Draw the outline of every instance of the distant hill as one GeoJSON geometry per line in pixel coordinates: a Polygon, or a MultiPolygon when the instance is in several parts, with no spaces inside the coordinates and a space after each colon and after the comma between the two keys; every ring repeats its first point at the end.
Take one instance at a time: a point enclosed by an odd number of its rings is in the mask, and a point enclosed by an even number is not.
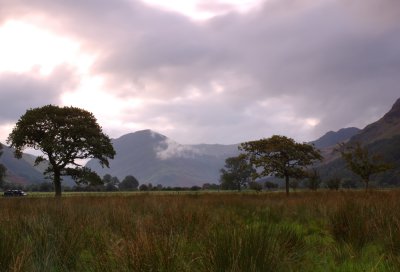
{"type": "MultiPolygon", "coordinates": [[[[117,154],[114,160],[110,160],[110,168],[101,168],[97,160],[90,160],[86,165],[102,176],[107,173],[122,179],[128,175],[133,175],[142,183],[162,184],[164,186],[185,186],[200,185],[207,182],[212,183],[217,183],[220,175],[219,171],[224,165],[225,159],[238,154],[237,145],[211,145],[207,144],[193,145],[182,145],[165,136],[150,130],[145,130],[124,135],[119,138],[112,140],[117,154]]],[[[336,132],[330,131],[318,139],[312,142],[316,147],[322,150],[325,159],[319,166],[321,174],[324,178],[335,176],[350,177],[351,173],[346,168],[344,163],[337,154],[333,154],[333,147],[340,142],[354,142],[359,141],[368,146],[372,152],[379,153],[396,166],[394,170],[387,172],[375,178],[382,184],[395,184],[400,183],[400,98],[394,104],[390,111],[377,121],[360,130],[356,128],[345,128],[336,132]]],[[[42,173],[45,166],[33,167],[35,157],[27,154],[20,160],[15,159],[11,149],[5,146],[3,155],[0,159],[0,163],[4,164],[8,170],[6,180],[22,184],[39,183],[45,180],[42,173]]],[[[64,184],[73,185],[73,181],[66,179],[64,184]]]]}
{"type": "MultiPolygon", "coordinates": [[[[367,146],[371,153],[380,154],[386,161],[391,163],[394,165],[394,169],[374,177],[374,180],[381,185],[400,185],[400,99],[398,99],[393,106],[390,111],[385,114],[382,118],[366,127],[350,138],[349,143],[361,142],[362,144],[367,146]]],[[[319,168],[322,176],[325,177],[339,176],[344,177],[351,177],[352,175],[349,170],[347,170],[344,162],[337,154],[333,157],[331,152],[330,154],[326,154],[326,160],[319,168]]]]}
{"type": "MultiPolygon", "coordinates": [[[[47,162],[42,162],[36,166],[34,164],[36,156],[26,153],[24,153],[21,159],[15,158],[13,149],[4,145],[3,146],[3,154],[0,158],[0,163],[4,165],[7,169],[5,180],[8,182],[13,183],[24,185],[41,183],[44,182],[52,182],[42,174],[47,167],[47,162]]],[[[71,177],[64,176],[63,179],[62,184],[66,186],[72,186],[76,185],[71,177]]]]}
{"type": "Polygon", "coordinates": [[[361,142],[365,144],[370,144],[378,140],[385,139],[389,139],[396,135],[400,135],[400,99],[398,99],[392,107],[390,111],[385,114],[382,118],[375,122],[367,126],[359,133],[351,138],[352,143],[357,141],[361,142]]]}
{"type": "Polygon", "coordinates": [[[318,139],[310,143],[312,143],[316,147],[320,149],[321,149],[334,146],[338,144],[339,143],[347,141],[352,137],[361,131],[361,130],[355,127],[351,127],[347,128],[343,128],[336,132],[332,131],[327,132],[327,133],[318,139]]]}
{"type": "Polygon", "coordinates": [[[108,173],[121,179],[128,175],[133,175],[142,183],[162,184],[164,186],[187,186],[200,185],[207,182],[212,183],[217,183],[220,175],[219,171],[223,166],[227,157],[238,155],[237,145],[209,145],[205,144],[197,145],[182,145],[170,139],[165,136],[150,130],[145,130],[124,135],[112,141],[117,154],[114,159],[110,161],[110,168],[101,168],[97,161],[91,160],[85,165],[101,175],[108,173]]]}
{"type": "Polygon", "coordinates": [[[3,154],[0,158],[0,163],[2,163],[7,169],[5,180],[9,182],[16,183],[24,185],[34,183],[42,183],[45,179],[40,168],[33,167],[33,163],[35,159],[35,156],[27,154],[24,154],[22,159],[15,158],[14,154],[12,149],[4,145],[3,146],[3,154]]]}

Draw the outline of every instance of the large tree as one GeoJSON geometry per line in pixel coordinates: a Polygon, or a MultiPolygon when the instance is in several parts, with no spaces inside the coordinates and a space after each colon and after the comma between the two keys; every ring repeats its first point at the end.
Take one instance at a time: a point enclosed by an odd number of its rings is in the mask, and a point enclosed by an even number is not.
{"type": "Polygon", "coordinates": [[[221,184],[224,189],[236,189],[240,191],[242,187],[246,185],[251,180],[252,176],[255,172],[254,168],[251,165],[248,161],[247,156],[243,154],[238,155],[240,156],[227,158],[225,161],[225,168],[220,170],[221,174],[220,179],[221,184]]]}
{"type": "Polygon", "coordinates": [[[66,175],[70,175],[78,182],[97,181],[102,181],[95,173],[77,163],[77,160],[92,158],[98,159],[102,166],[109,166],[108,159],[114,158],[115,152],[110,140],[108,136],[103,133],[102,130],[93,114],[85,110],[74,107],[60,107],[52,105],[48,105],[38,108],[30,109],[23,115],[19,119],[7,140],[11,147],[15,148],[15,155],[18,159],[22,157],[22,153],[25,148],[32,148],[36,150],[40,150],[44,155],[36,157],[35,164],[38,164],[44,160],[48,160],[49,166],[44,173],[52,175],[55,189],[55,197],[61,196],[61,176],[66,175]]]}
{"type": "Polygon", "coordinates": [[[347,166],[352,172],[361,177],[362,180],[365,184],[365,189],[368,190],[369,186],[370,177],[375,174],[389,170],[393,167],[391,164],[385,162],[381,156],[377,154],[371,154],[366,146],[364,146],[359,142],[355,142],[357,143],[351,144],[340,143],[337,149],[346,163],[347,166]]]}
{"type": "Polygon", "coordinates": [[[273,137],[242,143],[239,148],[247,153],[251,163],[258,170],[255,177],[263,177],[273,175],[277,177],[285,179],[286,190],[287,196],[289,193],[289,182],[290,178],[302,178],[306,176],[305,170],[307,166],[312,165],[315,161],[322,160],[322,157],[319,151],[312,145],[305,143],[297,143],[292,139],[285,136],[274,135],[273,137]]]}

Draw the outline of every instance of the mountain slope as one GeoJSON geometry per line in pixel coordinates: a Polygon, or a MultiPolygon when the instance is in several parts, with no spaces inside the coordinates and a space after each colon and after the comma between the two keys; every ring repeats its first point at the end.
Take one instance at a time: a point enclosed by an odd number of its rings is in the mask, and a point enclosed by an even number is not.
{"type": "MultiPolygon", "coordinates": [[[[379,154],[388,162],[392,163],[394,167],[393,169],[381,174],[374,176],[374,180],[380,184],[392,185],[399,184],[400,180],[400,99],[398,99],[393,106],[390,111],[385,114],[381,119],[367,126],[354,136],[350,138],[349,143],[361,142],[364,145],[374,154],[379,154]]],[[[326,159],[319,168],[322,176],[326,178],[334,176],[347,177],[351,177],[355,178],[346,167],[344,162],[337,153],[334,157],[332,153],[326,156],[326,159]]]]}
{"type": "Polygon", "coordinates": [[[334,146],[338,144],[339,143],[344,142],[348,140],[355,135],[361,131],[360,129],[354,127],[351,127],[347,128],[343,128],[336,132],[332,131],[327,132],[327,133],[318,139],[312,142],[311,142],[316,148],[321,149],[334,146]]]}
{"type": "Polygon", "coordinates": [[[44,181],[44,176],[40,170],[32,166],[33,165],[34,155],[24,154],[22,159],[15,158],[14,154],[12,149],[4,145],[3,146],[3,154],[0,158],[0,162],[7,168],[6,177],[5,177],[7,181],[15,183],[24,184],[39,183],[44,181]]]}
{"type": "Polygon", "coordinates": [[[352,137],[350,141],[354,142],[358,141],[366,144],[370,144],[378,140],[385,139],[389,139],[396,135],[400,135],[400,97],[392,107],[390,111],[384,115],[381,119],[367,126],[361,131],[356,135],[352,137]]]}
{"type": "Polygon", "coordinates": [[[110,160],[110,168],[103,168],[94,160],[89,161],[86,166],[97,172],[101,176],[108,173],[121,179],[128,175],[133,175],[142,183],[162,184],[164,186],[185,186],[200,185],[207,182],[217,183],[219,179],[219,171],[224,165],[226,158],[238,154],[237,145],[182,145],[173,141],[165,136],[149,130],[145,130],[124,135],[112,141],[117,154],[114,160],[110,160]]]}

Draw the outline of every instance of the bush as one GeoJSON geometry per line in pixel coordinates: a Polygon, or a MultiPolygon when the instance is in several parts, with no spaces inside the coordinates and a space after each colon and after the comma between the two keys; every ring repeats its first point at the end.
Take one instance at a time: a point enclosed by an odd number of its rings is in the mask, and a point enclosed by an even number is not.
{"type": "Polygon", "coordinates": [[[253,181],[249,182],[249,189],[254,190],[258,192],[262,191],[262,185],[258,182],[253,181]]]}
{"type": "Polygon", "coordinates": [[[267,180],[264,184],[264,187],[269,190],[275,189],[278,188],[278,184],[268,181],[267,180]]]}
{"type": "Polygon", "coordinates": [[[331,178],[326,181],[326,185],[328,189],[333,190],[339,190],[340,186],[342,182],[341,178],[337,177],[332,177],[334,178],[331,178]]]}
{"type": "Polygon", "coordinates": [[[322,181],[320,176],[317,170],[315,169],[311,169],[307,174],[306,186],[311,190],[315,191],[319,188],[322,181]]]}

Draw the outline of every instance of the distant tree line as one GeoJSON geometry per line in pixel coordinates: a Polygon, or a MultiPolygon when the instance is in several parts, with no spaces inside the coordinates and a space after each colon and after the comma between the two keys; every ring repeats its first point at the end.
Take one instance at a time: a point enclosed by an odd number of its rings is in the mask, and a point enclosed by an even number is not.
{"type": "Polygon", "coordinates": [[[306,188],[314,191],[322,187],[332,190],[338,190],[341,188],[348,188],[348,189],[360,187],[363,182],[367,191],[368,189],[371,176],[384,172],[393,168],[393,165],[385,162],[381,156],[371,153],[368,148],[360,143],[346,144],[339,144],[335,151],[340,153],[342,160],[350,171],[361,178],[361,182],[350,178],[343,179],[336,175],[332,175],[323,182],[316,163],[323,159],[319,151],[313,145],[306,143],[297,143],[292,139],[285,136],[275,135],[269,138],[243,143],[238,148],[243,152],[235,157],[226,158],[225,166],[221,171],[220,182],[222,190],[236,190],[241,191],[244,187],[258,191],[263,189],[272,190],[278,188],[278,182],[263,181],[263,179],[270,179],[274,177],[282,182],[283,180],[286,193],[289,194],[289,187],[294,191],[299,188],[306,188]]]}
{"type": "MultiPolygon", "coordinates": [[[[146,183],[140,184],[138,180],[132,175],[127,175],[121,182],[118,177],[105,174],[101,180],[102,182],[98,184],[78,184],[74,186],[62,186],[62,191],[67,192],[106,192],[129,191],[198,191],[205,190],[209,191],[216,190],[220,190],[220,185],[213,183],[205,183],[201,186],[194,185],[189,187],[179,186],[164,186],[160,184],[154,185],[151,183],[146,183]]],[[[12,183],[4,183],[0,186],[3,190],[14,189],[21,189],[30,192],[54,192],[54,183],[45,181],[44,182],[35,184],[24,185],[12,183]]]]}
{"type": "MultiPolygon", "coordinates": [[[[290,188],[294,191],[300,188],[307,188],[314,191],[320,188],[335,190],[342,188],[357,188],[363,183],[368,191],[371,176],[384,172],[393,168],[392,164],[386,163],[381,156],[370,152],[369,148],[358,143],[348,144],[339,144],[336,152],[340,153],[343,162],[351,172],[360,177],[362,181],[357,181],[353,178],[344,178],[332,174],[324,180],[321,177],[320,171],[315,164],[323,159],[320,153],[313,145],[306,143],[299,143],[285,136],[275,135],[269,138],[242,143],[238,148],[242,153],[235,157],[226,158],[224,168],[220,170],[220,184],[205,183],[201,186],[181,187],[165,187],[160,184],[154,185],[150,183],[142,184],[132,175],[128,175],[121,182],[118,177],[107,174],[101,178],[95,173],[85,168],[77,169],[68,169],[68,174],[76,181],[77,185],[73,187],[62,186],[62,191],[184,191],[215,190],[236,190],[249,189],[257,191],[266,190],[275,190],[279,187],[284,187],[288,195],[290,188]]],[[[38,184],[32,184],[24,187],[20,185],[4,183],[6,168],[0,163],[0,186],[4,189],[18,189],[22,188],[29,191],[36,191],[47,192],[56,190],[56,195],[61,195],[61,180],[55,179],[53,174],[53,183],[45,182],[38,184]]],[[[85,115],[92,117],[90,113],[76,109],[70,109],[85,115]]],[[[0,143],[0,157],[2,154],[2,147],[0,143]]],[[[103,158],[104,162],[108,164],[107,158],[103,158]]],[[[112,149],[108,157],[112,157],[112,149]]],[[[38,157],[39,162],[44,158],[38,157]]],[[[18,137],[14,135],[16,139],[10,138],[16,141],[18,137]]],[[[108,138],[104,136],[107,143],[108,138]]]]}

